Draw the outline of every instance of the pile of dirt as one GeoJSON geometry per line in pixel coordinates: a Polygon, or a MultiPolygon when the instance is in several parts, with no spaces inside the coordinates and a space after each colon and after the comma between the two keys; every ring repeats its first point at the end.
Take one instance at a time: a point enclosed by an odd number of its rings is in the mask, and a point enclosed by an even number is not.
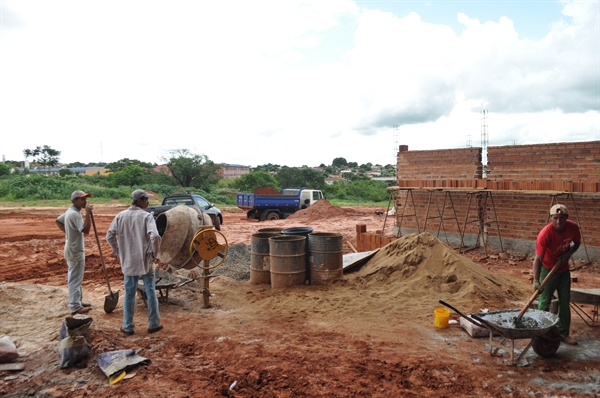
{"type": "Polygon", "coordinates": [[[261,187],[263,188],[258,188],[255,190],[254,191],[255,194],[266,195],[281,195],[281,194],[277,189],[270,187],[261,187]]]}
{"type": "MultiPolygon", "coordinates": [[[[211,270],[210,275],[218,276],[219,275],[223,275],[236,280],[249,280],[250,276],[250,270],[251,254],[250,245],[240,243],[229,246],[227,255],[221,264],[211,270]]],[[[189,271],[184,269],[172,271],[178,274],[197,280],[204,273],[201,269],[197,267],[189,271]]],[[[217,257],[213,262],[220,261],[220,257],[217,257]]]]}
{"type": "Polygon", "coordinates": [[[340,207],[331,205],[329,201],[325,199],[322,199],[317,201],[307,208],[296,212],[288,217],[288,219],[302,220],[308,222],[308,223],[324,219],[331,219],[340,217],[344,217],[347,215],[345,210],[340,207]]]}
{"type": "Polygon", "coordinates": [[[425,232],[420,234],[412,234],[404,236],[382,248],[355,276],[364,280],[371,291],[386,291],[397,298],[403,297],[413,299],[439,297],[451,298],[455,302],[474,304],[489,302],[496,303],[501,307],[506,303],[528,296],[521,281],[497,275],[451,249],[430,233],[425,232]]]}

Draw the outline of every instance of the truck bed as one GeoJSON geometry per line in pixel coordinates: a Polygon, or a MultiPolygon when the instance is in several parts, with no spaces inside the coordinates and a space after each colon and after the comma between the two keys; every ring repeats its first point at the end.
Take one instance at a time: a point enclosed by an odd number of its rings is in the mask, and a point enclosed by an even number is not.
{"type": "Polygon", "coordinates": [[[300,204],[300,200],[298,196],[276,195],[254,194],[237,193],[236,198],[237,206],[243,210],[262,209],[270,208],[277,209],[294,209],[298,208],[300,204]]]}

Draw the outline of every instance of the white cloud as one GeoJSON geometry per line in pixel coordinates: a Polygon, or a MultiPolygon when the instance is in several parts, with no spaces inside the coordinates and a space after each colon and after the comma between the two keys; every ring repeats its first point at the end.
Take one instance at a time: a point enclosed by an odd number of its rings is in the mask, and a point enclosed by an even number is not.
{"type": "Polygon", "coordinates": [[[253,165],[272,163],[294,166],[327,163],[340,156],[361,163],[394,163],[393,125],[400,125],[398,140],[416,150],[465,146],[469,134],[474,146],[479,145],[480,109],[490,110],[490,143],[567,141],[599,139],[598,3],[566,2],[562,13],[572,21],[556,23],[541,40],[521,39],[509,15],[494,22],[470,18],[467,9],[455,17],[464,27],[460,35],[446,25],[428,23],[415,13],[397,16],[387,12],[360,9],[351,1],[282,2],[274,1],[118,1],[3,1],[0,55],[0,152],[10,159],[22,159],[22,150],[45,144],[62,151],[62,161],[112,161],[127,157],[158,163],[169,149],[185,148],[208,155],[210,160],[253,165]]]}

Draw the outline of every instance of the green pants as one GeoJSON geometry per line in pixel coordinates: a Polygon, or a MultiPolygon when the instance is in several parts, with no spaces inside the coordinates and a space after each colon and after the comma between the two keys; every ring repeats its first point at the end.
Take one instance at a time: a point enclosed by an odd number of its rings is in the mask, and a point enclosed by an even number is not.
{"type": "MultiPolygon", "coordinates": [[[[557,326],[561,334],[566,337],[569,333],[571,320],[570,303],[570,283],[571,285],[570,271],[568,270],[564,272],[553,274],[546,283],[538,299],[538,310],[548,311],[554,292],[557,291],[559,303],[558,312],[559,322],[557,326]]],[[[550,271],[546,268],[542,266],[539,281],[542,282],[550,271]]]]}

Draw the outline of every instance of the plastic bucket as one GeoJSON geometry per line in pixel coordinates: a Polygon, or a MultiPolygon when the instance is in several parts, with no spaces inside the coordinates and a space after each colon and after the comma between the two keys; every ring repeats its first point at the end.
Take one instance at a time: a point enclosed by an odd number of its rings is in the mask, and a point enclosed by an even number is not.
{"type": "Polygon", "coordinates": [[[318,233],[310,233],[308,237],[309,257],[309,268],[311,283],[319,284],[331,280],[343,277],[343,235],[340,233],[318,233]]]}
{"type": "Polygon", "coordinates": [[[450,311],[448,309],[444,308],[436,308],[434,311],[434,326],[438,328],[447,328],[448,326],[449,319],[450,315],[450,311]]]}
{"type": "Polygon", "coordinates": [[[280,236],[279,233],[272,232],[270,233],[259,233],[251,235],[251,253],[250,276],[250,283],[255,284],[271,284],[270,271],[270,255],[269,238],[276,236],[280,236]]]}
{"type": "Polygon", "coordinates": [[[301,236],[286,236],[282,235],[269,238],[270,272],[271,288],[278,288],[296,285],[304,283],[306,278],[306,270],[305,247],[306,238],[301,236]]]}

